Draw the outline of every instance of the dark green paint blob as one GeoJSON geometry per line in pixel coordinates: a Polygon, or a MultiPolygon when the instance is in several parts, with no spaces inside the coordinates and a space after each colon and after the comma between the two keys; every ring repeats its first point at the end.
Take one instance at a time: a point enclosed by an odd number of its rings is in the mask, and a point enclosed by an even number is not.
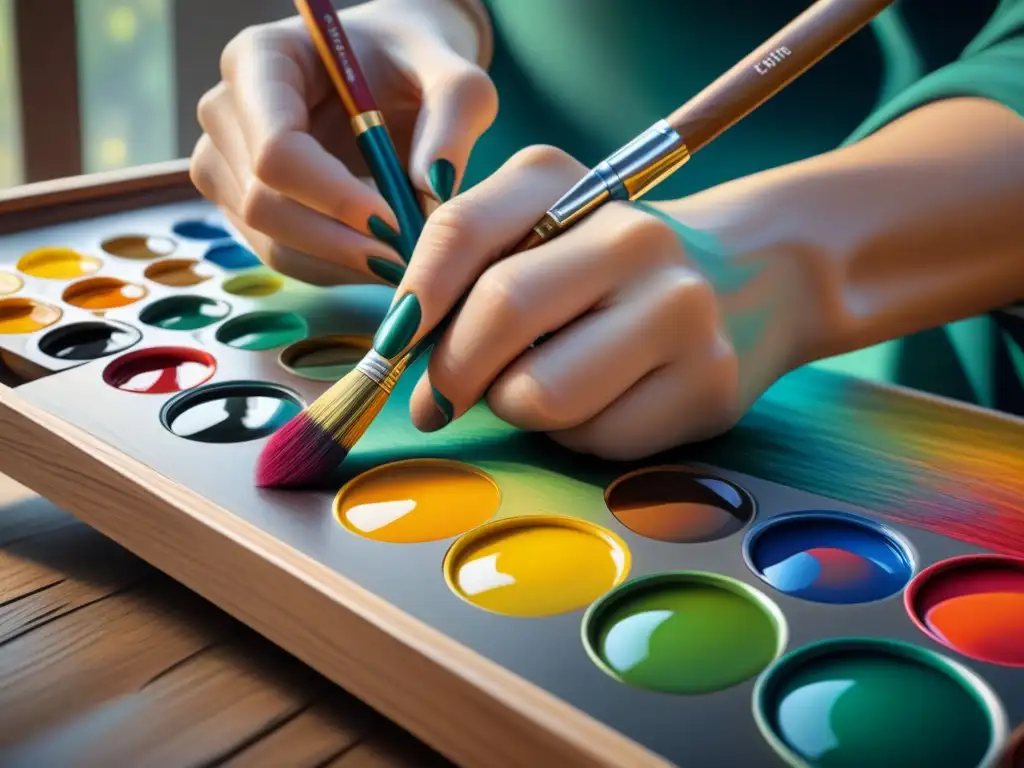
{"type": "Polygon", "coordinates": [[[228,316],[231,307],[225,302],[200,296],[184,295],[169,297],[152,303],[140,313],[139,320],[145,324],[167,330],[188,331],[201,329],[213,324],[228,316]]]}
{"type": "Polygon", "coordinates": [[[585,619],[584,630],[589,652],[608,672],[629,685],[676,694],[702,694],[726,689],[758,675],[781,651],[784,643],[781,616],[765,596],[737,581],[710,573],[679,573],[647,577],[631,581],[596,604],[585,619]]]}
{"type": "Polygon", "coordinates": [[[806,763],[824,768],[862,768],[870,766],[973,768],[981,763],[993,739],[993,725],[978,693],[939,657],[923,649],[890,641],[859,640],[855,641],[831,641],[803,649],[782,662],[772,671],[755,698],[762,721],[776,738],[806,763]]]}
{"type": "Polygon", "coordinates": [[[252,351],[263,351],[293,343],[305,337],[309,331],[306,322],[297,314],[285,312],[255,312],[232,319],[218,329],[216,335],[218,341],[230,347],[252,351]]]}

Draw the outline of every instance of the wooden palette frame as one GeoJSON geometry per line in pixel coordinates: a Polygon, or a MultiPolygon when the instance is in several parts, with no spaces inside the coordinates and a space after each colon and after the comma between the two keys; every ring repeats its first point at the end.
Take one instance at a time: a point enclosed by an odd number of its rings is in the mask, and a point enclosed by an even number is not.
{"type": "MultiPolygon", "coordinates": [[[[35,406],[12,389],[0,385],[0,470],[68,511],[237,618],[457,762],[464,765],[669,766],[669,762],[611,728],[410,615],[185,486],[170,479],[107,443],[35,406]]],[[[183,161],[115,173],[28,186],[0,195],[0,235],[119,212],[198,198],[183,161]]],[[[962,440],[976,446],[1007,427],[1024,438],[1024,421],[897,388],[859,382],[858,391],[955,414],[950,420],[977,417],[977,425],[962,440]]]]}

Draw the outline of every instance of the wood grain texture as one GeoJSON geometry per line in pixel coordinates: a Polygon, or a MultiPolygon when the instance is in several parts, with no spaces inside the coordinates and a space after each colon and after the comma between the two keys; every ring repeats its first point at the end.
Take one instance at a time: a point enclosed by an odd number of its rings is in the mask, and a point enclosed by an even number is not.
{"type": "Polygon", "coordinates": [[[358,766],[370,755],[381,768],[441,765],[448,763],[342,690],[100,534],[0,474],[0,764],[7,766],[149,766],[314,767],[340,761],[350,752],[358,766]]]}

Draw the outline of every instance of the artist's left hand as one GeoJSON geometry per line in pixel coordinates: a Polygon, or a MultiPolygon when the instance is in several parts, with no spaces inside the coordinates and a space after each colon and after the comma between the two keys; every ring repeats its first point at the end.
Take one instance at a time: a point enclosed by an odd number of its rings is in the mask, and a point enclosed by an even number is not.
{"type": "Polygon", "coordinates": [[[416,386],[411,406],[414,423],[425,432],[439,429],[484,398],[499,417],[525,430],[543,431],[572,449],[614,459],[639,458],[680,443],[709,438],[731,427],[768,385],[799,362],[801,329],[806,327],[807,291],[799,260],[769,244],[758,200],[726,186],[685,200],[654,205],[611,203],[563,235],[530,251],[502,258],[562,193],[584,174],[586,168],[559,150],[535,146],[521,152],[489,179],[439,208],[430,219],[395,299],[413,292],[423,312],[418,338],[431,329],[472,285],[466,303],[432,353],[428,372],[416,386]],[[553,334],[534,350],[530,344],[543,334],[553,334]]]}

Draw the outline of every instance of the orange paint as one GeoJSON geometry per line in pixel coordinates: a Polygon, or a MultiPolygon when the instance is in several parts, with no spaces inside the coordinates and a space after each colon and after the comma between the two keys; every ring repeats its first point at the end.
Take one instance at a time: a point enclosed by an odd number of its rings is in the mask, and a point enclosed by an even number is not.
{"type": "Polygon", "coordinates": [[[62,317],[62,311],[52,306],[32,299],[18,297],[0,300],[0,334],[8,335],[32,333],[53,325],[62,317]]]}
{"type": "Polygon", "coordinates": [[[117,278],[109,277],[96,277],[74,283],[65,290],[62,299],[69,304],[86,310],[108,310],[130,305],[145,297],[149,292],[142,286],[126,282],[117,278]]]}
{"type": "Polygon", "coordinates": [[[440,540],[457,536],[483,523],[496,513],[501,501],[500,492],[495,482],[481,470],[458,462],[440,459],[413,459],[379,466],[353,479],[340,490],[334,502],[334,512],[340,523],[354,534],[378,541],[394,543],[415,543],[440,540]]]}

